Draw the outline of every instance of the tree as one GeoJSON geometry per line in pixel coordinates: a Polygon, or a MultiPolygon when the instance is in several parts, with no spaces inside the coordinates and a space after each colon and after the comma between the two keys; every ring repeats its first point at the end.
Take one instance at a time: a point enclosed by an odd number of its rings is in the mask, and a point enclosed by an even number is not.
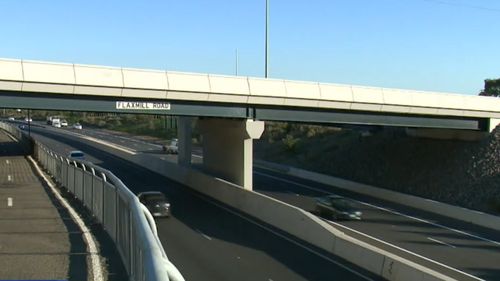
{"type": "Polygon", "coordinates": [[[498,79],[486,79],[485,82],[484,90],[479,93],[480,96],[490,96],[499,97],[500,95],[500,78],[498,79]]]}

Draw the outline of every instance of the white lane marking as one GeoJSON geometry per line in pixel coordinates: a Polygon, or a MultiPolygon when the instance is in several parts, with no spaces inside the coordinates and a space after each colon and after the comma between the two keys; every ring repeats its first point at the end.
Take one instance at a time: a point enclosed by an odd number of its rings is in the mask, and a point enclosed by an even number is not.
{"type": "Polygon", "coordinates": [[[204,157],[199,155],[193,154],[192,153],[192,157],[198,158],[202,158],[204,157]]]}
{"type": "Polygon", "coordinates": [[[71,133],[72,135],[91,141],[110,147],[114,148],[121,151],[125,152],[132,155],[136,155],[137,154],[136,152],[122,146],[105,141],[101,140],[88,136],[80,134],[75,133],[71,133]]]}
{"type": "MultiPolygon", "coordinates": [[[[482,237],[460,230],[449,227],[433,222],[423,219],[401,213],[401,212],[396,211],[386,208],[378,206],[365,202],[357,200],[352,199],[352,200],[364,205],[381,210],[401,216],[415,220],[432,225],[436,227],[445,229],[451,231],[483,241],[492,243],[500,247],[500,242],[492,240],[482,237]]],[[[303,187],[307,189],[315,191],[326,194],[334,194],[324,190],[312,187],[302,184],[291,181],[278,177],[259,172],[254,172],[254,173],[271,178],[282,181],[288,183],[303,187]]]]}
{"type": "Polygon", "coordinates": [[[30,155],[28,158],[31,162],[39,174],[44,179],[46,183],[50,188],[52,192],[58,199],[61,203],[68,211],[74,222],[75,221],[82,231],[84,239],[87,243],[88,247],[88,253],[90,254],[92,271],[93,281],[102,281],[104,280],[98,251],[95,240],[90,231],[77,213],[60,194],[55,187],[47,178],[38,165],[30,155]]]}
{"type": "Polygon", "coordinates": [[[421,255],[415,253],[395,245],[389,243],[364,233],[348,227],[344,225],[343,225],[329,220],[325,220],[334,225],[351,231],[363,236],[368,237],[368,238],[378,242],[394,248],[404,252],[415,256],[443,267],[456,272],[477,280],[484,281],[484,279],[482,279],[467,273],[454,268],[436,261],[421,255]]]}
{"type": "Polygon", "coordinates": [[[441,228],[454,232],[467,236],[480,240],[494,244],[498,246],[500,246],[500,242],[492,240],[469,233],[464,231],[449,227],[430,221],[409,215],[404,214],[397,211],[392,210],[382,207],[370,204],[371,203],[361,202],[363,201],[358,201],[359,203],[388,212],[409,218],[441,228]]]}
{"type": "Polygon", "coordinates": [[[7,176],[8,181],[12,181],[12,176],[10,175],[7,176]]]}
{"type": "MultiPolygon", "coordinates": [[[[241,218],[242,219],[247,221],[283,239],[304,249],[309,252],[314,254],[352,273],[366,280],[374,281],[374,280],[338,262],[334,260],[303,245],[298,242],[291,239],[271,229],[237,213],[230,209],[213,201],[207,199],[195,193],[191,193],[195,196],[207,202],[227,211],[228,212],[241,218]]],[[[236,257],[239,259],[241,257],[236,257]]]]}
{"type": "Polygon", "coordinates": [[[7,134],[10,138],[16,142],[19,142],[14,136],[7,132],[7,134]]]}
{"type": "Polygon", "coordinates": [[[456,248],[456,246],[452,245],[442,241],[436,239],[430,238],[432,237],[427,237],[427,239],[440,244],[448,246],[454,248],[456,248]]]}
{"type": "Polygon", "coordinates": [[[206,239],[211,241],[212,239],[211,237],[205,234],[201,231],[198,229],[196,229],[197,232],[205,238],[206,238],[206,239]]]}
{"type": "Polygon", "coordinates": [[[7,205],[8,207],[12,207],[13,205],[13,198],[9,197],[7,199],[7,205]]]}
{"type": "Polygon", "coordinates": [[[125,147],[105,141],[101,140],[88,136],[78,133],[68,131],[64,130],[58,130],[59,132],[63,132],[69,135],[70,135],[84,139],[98,143],[106,146],[111,147],[124,152],[132,155],[136,155],[137,153],[125,147]]]}

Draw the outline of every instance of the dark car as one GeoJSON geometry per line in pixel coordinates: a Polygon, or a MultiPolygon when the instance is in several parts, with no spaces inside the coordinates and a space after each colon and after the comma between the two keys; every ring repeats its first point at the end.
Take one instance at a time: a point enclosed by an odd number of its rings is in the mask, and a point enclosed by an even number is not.
{"type": "Polygon", "coordinates": [[[154,217],[170,217],[170,203],[166,196],[162,192],[154,191],[149,192],[143,192],[138,194],[139,201],[147,207],[147,208],[154,217]]]}
{"type": "Polygon", "coordinates": [[[330,195],[324,197],[316,198],[316,211],[318,215],[326,218],[350,220],[361,220],[362,212],[356,208],[356,204],[353,201],[338,195],[330,195]]]}

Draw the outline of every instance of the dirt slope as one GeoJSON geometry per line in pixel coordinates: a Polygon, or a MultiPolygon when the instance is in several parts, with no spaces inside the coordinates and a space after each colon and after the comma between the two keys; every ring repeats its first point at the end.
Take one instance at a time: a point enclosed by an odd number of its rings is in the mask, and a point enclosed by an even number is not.
{"type": "Polygon", "coordinates": [[[407,136],[402,129],[386,128],[363,137],[360,130],[337,130],[329,129],[323,130],[316,127],[295,125],[280,131],[273,128],[266,128],[265,134],[255,145],[255,158],[286,164],[398,191],[474,209],[500,214],[500,127],[496,128],[488,138],[477,142],[454,141],[416,138],[407,136]],[[311,134],[311,127],[316,133],[311,134]]]}

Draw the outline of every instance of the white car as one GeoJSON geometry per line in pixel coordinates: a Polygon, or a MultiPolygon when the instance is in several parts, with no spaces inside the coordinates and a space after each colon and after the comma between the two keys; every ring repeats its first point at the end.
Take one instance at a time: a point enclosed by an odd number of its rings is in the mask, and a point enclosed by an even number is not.
{"type": "Polygon", "coordinates": [[[82,125],[78,123],[75,123],[73,126],[73,128],[78,130],[82,130],[82,125]]]}
{"type": "Polygon", "coordinates": [[[8,120],[11,121],[15,121],[15,118],[13,117],[9,117],[8,120]]]}
{"type": "Polygon", "coordinates": [[[178,141],[177,139],[173,139],[167,144],[162,146],[162,150],[168,154],[178,154],[178,141]]]}
{"type": "Polygon", "coordinates": [[[71,151],[68,156],[69,159],[76,160],[85,160],[85,154],[81,151],[74,150],[76,151],[71,151]]]}
{"type": "Polygon", "coordinates": [[[65,120],[61,120],[60,125],[61,123],[61,127],[67,127],[68,126],[68,122],[65,120]]]}

